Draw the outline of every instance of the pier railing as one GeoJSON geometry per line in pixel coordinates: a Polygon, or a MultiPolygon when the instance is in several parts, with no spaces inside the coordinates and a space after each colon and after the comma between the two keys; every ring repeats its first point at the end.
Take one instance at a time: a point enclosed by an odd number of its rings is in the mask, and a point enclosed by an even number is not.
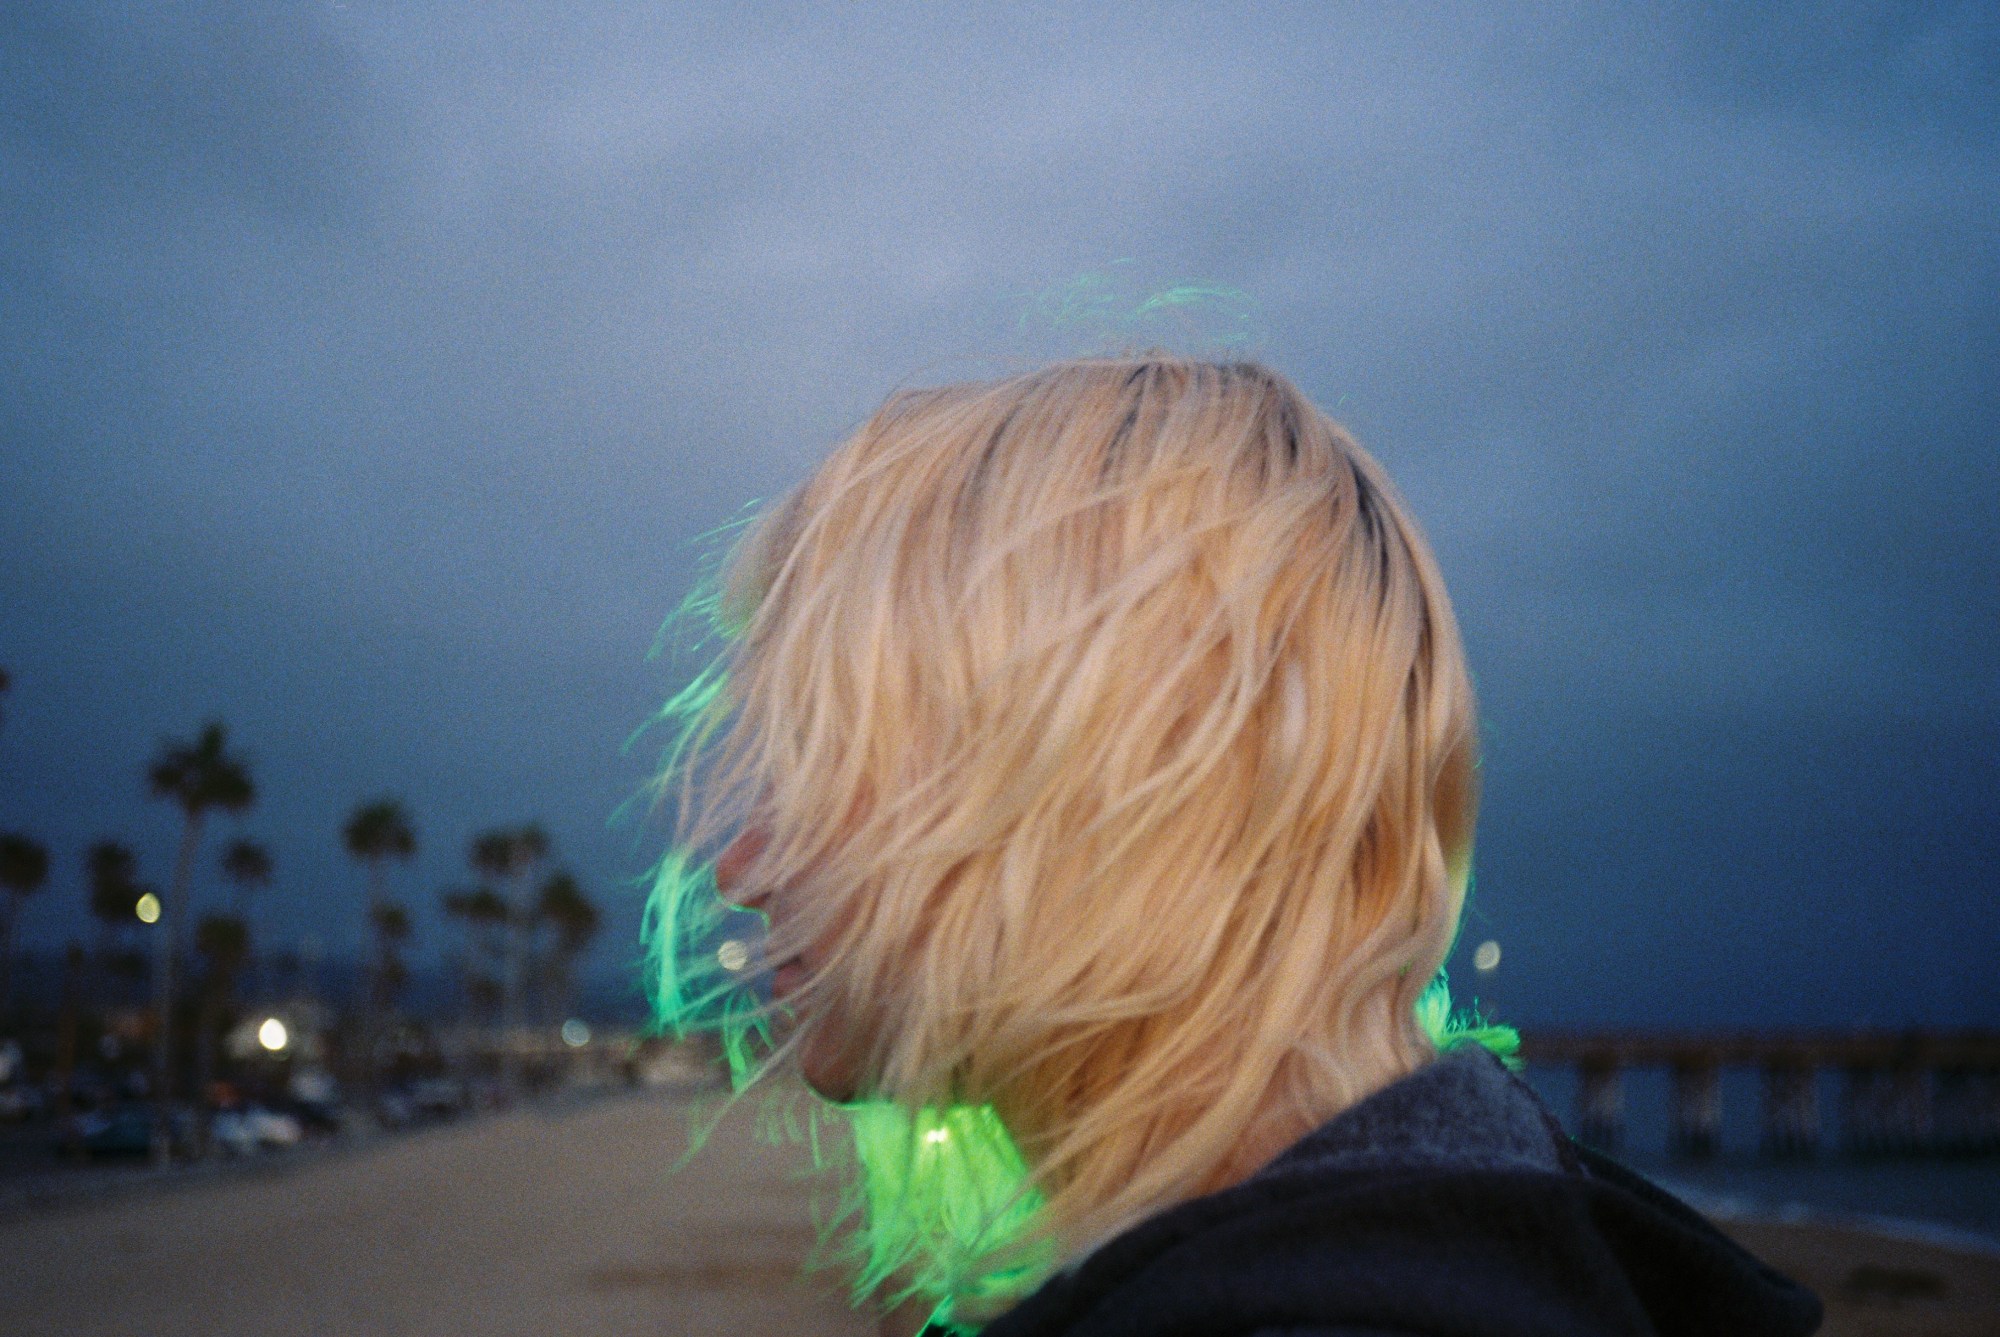
{"type": "Polygon", "coordinates": [[[1761,1147],[1768,1156],[1792,1157],[1817,1155],[1827,1138],[1820,1098],[1821,1073],[1839,1073],[1838,1146],[1858,1155],[1987,1155],[2000,1153],[2000,1030],[1672,1034],[1523,1031],[1522,1055],[1532,1066],[1572,1068],[1579,1078],[1574,1128],[1581,1141],[1603,1148],[1617,1148],[1625,1133],[1624,1074],[1637,1069],[1663,1069],[1670,1075],[1669,1150],[1694,1159],[1711,1156],[1719,1149],[1723,1114],[1721,1072],[1726,1068],[1751,1068],[1761,1074],[1761,1147]]]}

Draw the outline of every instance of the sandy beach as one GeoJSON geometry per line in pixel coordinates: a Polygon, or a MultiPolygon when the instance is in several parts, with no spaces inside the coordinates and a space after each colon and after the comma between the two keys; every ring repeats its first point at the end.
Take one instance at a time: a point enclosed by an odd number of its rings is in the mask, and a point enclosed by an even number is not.
{"type": "MultiPolygon", "coordinates": [[[[813,1241],[804,1149],[759,1138],[755,1106],[740,1106],[718,1125],[702,1153],[674,1174],[689,1128],[687,1097],[646,1091],[500,1115],[392,1139],[358,1150],[16,1215],[0,1224],[0,1329],[17,1337],[129,1334],[150,1337],[358,1337],[362,1334],[605,1337],[717,1334],[873,1334],[874,1323],[848,1309],[829,1277],[802,1279],[802,1263],[813,1241]]],[[[1821,1225],[1733,1222],[1726,1227],[1775,1265],[1812,1284],[1828,1302],[1830,1337],[2000,1337],[2000,1259],[1821,1225]]]]}
{"type": "Polygon", "coordinates": [[[358,1152],[317,1158],[276,1173],[230,1176],[18,1217],[0,1225],[0,1331],[19,1337],[44,1334],[245,1337],[333,1337],[337,1334],[648,1337],[676,1334],[872,1334],[830,1287],[801,1281],[801,1264],[813,1240],[800,1150],[762,1145],[745,1106],[719,1124],[701,1155],[672,1174],[688,1135],[688,1101],[652,1092],[613,1096],[556,1110],[523,1110],[392,1139],[358,1152]]]}
{"type": "Polygon", "coordinates": [[[1825,1337],[2000,1337],[2000,1256],[1881,1236],[1869,1231],[1826,1224],[1726,1221],[1723,1227],[1769,1264],[1812,1287],[1826,1304],[1825,1337]]]}

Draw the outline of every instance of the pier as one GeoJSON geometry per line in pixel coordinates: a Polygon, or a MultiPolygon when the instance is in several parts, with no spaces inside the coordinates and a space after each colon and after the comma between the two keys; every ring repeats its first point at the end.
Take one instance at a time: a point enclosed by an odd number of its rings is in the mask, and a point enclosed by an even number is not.
{"type": "Polygon", "coordinates": [[[1521,1057],[1534,1066],[1575,1070],[1579,1081],[1574,1127],[1580,1141],[1611,1150],[1623,1139],[1626,1109],[1623,1076],[1636,1069],[1661,1069],[1670,1075],[1669,1150],[1690,1160],[1712,1157],[1719,1148],[1723,1106],[1721,1074],[1725,1068],[1749,1068],[1761,1074],[1761,1149],[1768,1157],[1812,1157],[1833,1147],[1857,1156],[1955,1156],[2000,1154],[2000,1030],[1727,1033],[1681,1035],[1632,1032],[1523,1032],[1521,1057]],[[1821,1073],[1839,1074],[1836,1142],[1820,1107],[1821,1073]]]}

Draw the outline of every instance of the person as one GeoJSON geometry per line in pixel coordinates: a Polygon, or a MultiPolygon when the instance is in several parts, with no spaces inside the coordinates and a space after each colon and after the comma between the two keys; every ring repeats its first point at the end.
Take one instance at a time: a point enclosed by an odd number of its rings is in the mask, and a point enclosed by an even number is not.
{"type": "Polygon", "coordinates": [[[703,869],[716,902],[763,915],[769,1000],[689,983],[698,951],[660,950],[670,1007],[700,996],[855,1119],[866,1179],[866,1289],[919,1298],[935,1324],[1005,1337],[1201,1334],[1808,1334],[1820,1305],[1659,1188],[1575,1143],[1503,1060],[1512,1033],[1451,1018],[1441,975],[1467,900],[1479,786],[1475,693],[1446,587],[1428,544],[1382,467],[1283,376],[1264,366],[1147,352],[1064,361],[1000,379],[900,391],[736,541],[705,605],[728,648],[679,705],[687,730],[660,784],[681,797],[681,837],[657,884],[653,930],[661,942],[694,940],[703,869]],[[890,1230],[896,1208],[942,1201],[916,1228],[890,1230]]]}

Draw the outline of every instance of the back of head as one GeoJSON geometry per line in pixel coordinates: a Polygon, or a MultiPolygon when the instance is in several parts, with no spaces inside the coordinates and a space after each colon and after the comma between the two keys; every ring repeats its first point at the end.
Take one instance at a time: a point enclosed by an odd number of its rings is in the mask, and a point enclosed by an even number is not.
{"type": "Polygon", "coordinates": [[[817,970],[798,996],[803,1026],[840,1025],[875,1098],[910,1109],[991,1105],[1035,1174],[1040,1230],[1068,1257],[1152,1212],[1240,1177],[1245,1133],[1263,1121],[1315,1124],[1431,1057],[1415,1006],[1449,951],[1463,904],[1476,803],[1474,698],[1449,600],[1426,543],[1381,467],[1283,377],[1263,367],[1146,354],[1067,361],[1006,379],[898,393],[743,538],[725,571],[719,612],[732,637],[707,719],[721,739],[712,772],[683,775],[683,847],[708,848],[746,816],[771,834],[744,880],[785,890],[793,912],[773,927],[772,960],[812,947],[817,970]]]}

